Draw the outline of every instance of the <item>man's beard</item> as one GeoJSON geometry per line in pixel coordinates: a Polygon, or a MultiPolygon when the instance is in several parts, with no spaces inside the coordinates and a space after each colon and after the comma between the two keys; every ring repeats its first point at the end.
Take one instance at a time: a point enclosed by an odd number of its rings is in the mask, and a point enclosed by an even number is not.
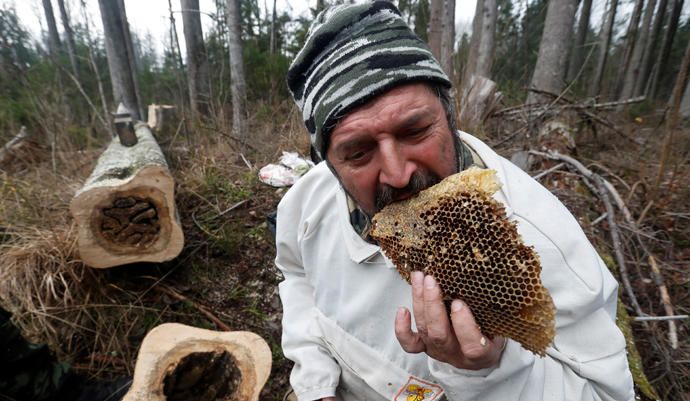
{"type": "Polygon", "coordinates": [[[375,201],[375,213],[379,211],[389,204],[394,202],[399,199],[409,197],[418,193],[421,191],[438,183],[442,180],[439,176],[432,172],[416,170],[411,176],[408,185],[403,188],[395,188],[385,185],[377,189],[375,201]]]}

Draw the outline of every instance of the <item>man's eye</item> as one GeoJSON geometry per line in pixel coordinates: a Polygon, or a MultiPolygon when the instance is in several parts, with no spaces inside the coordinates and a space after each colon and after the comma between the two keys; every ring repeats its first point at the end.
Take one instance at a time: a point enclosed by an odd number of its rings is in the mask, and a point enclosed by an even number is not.
{"type": "Polygon", "coordinates": [[[426,127],[416,128],[412,129],[408,131],[406,136],[412,138],[414,138],[422,136],[429,130],[430,126],[424,126],[426,127]]]}
{"type": "Polygon", "coordinates": [[[365,157],[366,153],[363,151],[358,151],[350,154],[346,157],[346,160],[351,161],[357,161],[361,160],[365,157]]]}

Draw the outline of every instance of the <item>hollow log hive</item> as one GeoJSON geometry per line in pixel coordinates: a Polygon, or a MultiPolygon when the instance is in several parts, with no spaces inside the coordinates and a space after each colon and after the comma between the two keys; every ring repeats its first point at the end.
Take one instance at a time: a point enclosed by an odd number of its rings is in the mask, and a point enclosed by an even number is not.
{"type": "Polygon", "coordinates": [[[159,262],[172,259],[180,253],[183,245],[183,236],[174,202],[174,182],[164,157],[147,124],[139,123],[134,127],[138,142],[132,147],[122,146],[116,136],[101,156],[93,172],[72,200],[70,209],[79,227],[78,237],[80,254],[83,261],[92,267],[103,268],[143,261],[159,262]]]}
{"type": "Polygon", "coordinates": [[[233,332],[220,332],[196,328],[176,323],[165,323],[151,330],[143,340],[136,363],[132,386],[122,401],[256,401],[270,373],[272,362],[272,355],[269,347],[263,339],[255,333],[239,331],[233,332]]]}
{"type": "Polygon", "coordinates": [[[445,300],[462,299],[469,305],[482,332],[490,338],[498,335],[513,339],[532,352],[544,357],[546,348],[552,341],[555,333],[554,322],[555,309],[551,298],[540,278],[541,267],[537,253],[522,242],[515,223],[508,220],[502,205],[491,197],[500,187],[493,170],[471,168],[447,178],[440,183],[421,192],[415,197],[389,205],[374,217],[372,235],[395,265],[402,277],[409,282],[411,271],[421,271],[436,278],[443,292],[445,300]]]}

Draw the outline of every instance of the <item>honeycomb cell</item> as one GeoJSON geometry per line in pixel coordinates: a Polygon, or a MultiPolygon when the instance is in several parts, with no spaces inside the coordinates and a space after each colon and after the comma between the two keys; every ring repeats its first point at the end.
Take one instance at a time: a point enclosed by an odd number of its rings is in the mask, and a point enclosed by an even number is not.
{"type": "Polygon", "coordinates": [[[504,207],[491,196],[501,187],[495,176],[495,171],[472,168],[446,178],[440,183],[421,192],[415,197],[389,205],[374,217],[372,235],[395,265],[402,277],[409,282],[410,272],[418,270],[436,277],[446,300],[462,298],[471,308],[478,324],[485,335],[491,338],[500,335],[517,341],[526,349],[543,356],[555,333],[554,321],[555,309],[551,298],[540,279],[541,265],[534,249],[523,244],[515,224],[506,218],[504,207]]]}

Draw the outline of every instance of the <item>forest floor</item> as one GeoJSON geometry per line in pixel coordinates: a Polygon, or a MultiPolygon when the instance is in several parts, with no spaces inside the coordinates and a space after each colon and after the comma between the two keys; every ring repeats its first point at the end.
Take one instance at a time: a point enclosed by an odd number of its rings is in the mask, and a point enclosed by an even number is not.
{"type": "MultiPolygon", "coordinates": [[[[274,210],[285,190],[265,186],[257,179],[258,167],[277,160],[283,150],[308,154],[308,143],[297,113],[287,103],[272,113],[255,113],[250,137],[251,147],[241,156],[226,133],[228,128],[199,125],[195,132],[177,132],[158,138],[176,181],[176,200],[185,236],[185,246],[180,256],[162,264],[143,263],[103,270],[90,269],[80,262],[76,246],[76,230],[69,212],[69,201],[91,171],[101,150],[71,151],[69,144],[52,155],[47,151],[29,163],[18,162],[0,174],[0,304],[14,314],[14,319],[28,337],[37,342],[48,344],[58,357],[69,362],[76,371],[100,380],[132,375],[139,346],[147,331],[166,321],[217,330],[207,311],[233,330],[250,330],[264,337],[273,352],[273,369],[260,399],[280,401],[288,387],[290,365],[280,350],[281,307],[276,288],[282,277],[273,264],[275,253],[273,239],[267,228],[266,216],[274,210]]],[[[663,127],[656,112],[631,117],[628,113],[608,113],[603,117],[624,134],[644,144],[635,143],[605,127],[583,121],[578,115],[564,113],[561,120],[571,127],[575,146],[563,149],[610,181],[618,190],[643,231],[644,241],[658,262],[676,314],[690,314],[690,173],[688,155],[690,130],[677,130],[670,164],[658,190],[654,190],[663,127]]],[[[634,339],[641,354],[644,370],[662,400],[690,400],[690,319],[675,322],[679,347],[671,349],[668,322],[632,323],[634,339]]],[[[615,267],[607,220],[599,218],[606,210],[570,170],[560,169],[540,178],[571,210],[608,263],[615,267]]],[[[630,263],[629,278],[642,309],[650,315],[664,315],[658,284],[650,273],[646,255],[634,246],[636,233],[623,227],[626,260],[630,263]]],[[[493,118],[479,135],[508,159],[518,151],[543,147],[536,134],[542,122],[535,122],[524,135],[509,136],[523,123],[516,120],[493,118]]],[[[554,165],[537,159],[530,167],[533,175],[554,165]]],[[[623,295],[625,306],[631,301],[623,295]]]]}

